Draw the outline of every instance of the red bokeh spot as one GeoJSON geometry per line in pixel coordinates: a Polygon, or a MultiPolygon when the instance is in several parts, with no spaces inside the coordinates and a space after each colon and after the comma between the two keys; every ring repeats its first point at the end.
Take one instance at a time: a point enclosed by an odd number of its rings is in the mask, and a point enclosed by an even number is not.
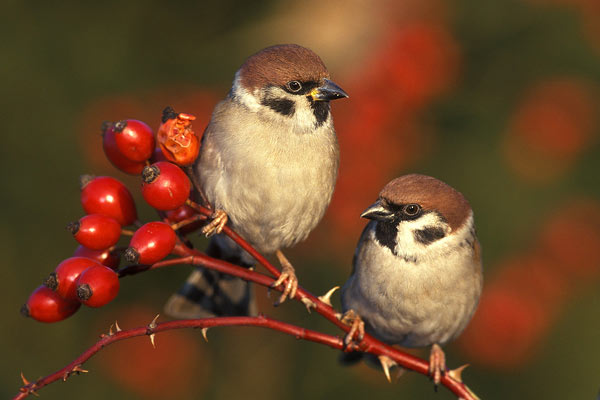
{"type": "Polygon", "coordinates": [[[499,285],[489,286],[485,288],[477,311],[472,321],[460,338],[459,345],[472,362],[494,367],[505,368],[521,367],[531,359],[535,352],[550,324],[553,312],[541,300],[530,294],[516,291],[509,286],[499,285]]]}
{"type": "Polygon", "coordinates": [[[505,154],[508,164],[522,177],[530,180],[547,181],[556,178],[563,174],[593,141],[596,126],[595,109],[597,105],[588,83],[571,78],[556,78],[529,88],[512,118],[505,143],[505,154]]]}
{"type": "Polygon", "coordinates": [[[561,272],[565,279],[585,280],[591,278],[599,278],[600,272],[600,202],[592,200],[576,200],[559,208],[546,223],[541,232],[539,247],[547,256],[553,260],[556,267],[561,272]]]}

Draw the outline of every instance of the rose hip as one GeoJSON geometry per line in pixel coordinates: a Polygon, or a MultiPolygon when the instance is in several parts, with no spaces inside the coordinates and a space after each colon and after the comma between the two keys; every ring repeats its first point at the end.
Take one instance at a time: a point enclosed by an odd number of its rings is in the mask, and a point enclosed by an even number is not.
{"type": "Polygon", "coordinates": [[[136,231],[130,242],[129,248],[125,251],[124,256],[128,262],[150,265],[157,262],[168,256],[176,244],[176,235],[172,228],[167,224],[163,222],[155,222],[146,223],[136,231]]]}
{"type": "Polygon", "coordinates": [[[200,139],[192,129],[192,123],[195,119],[194,115],[175,112],[172,107],[168,107],[163,110],[162,122],[157,133],[157,142],[164,155],[168,160],[181,166],[192,165],[198,156],[200,147],[200,139]]]}
{"type": "Polygon", "coordinates": [[[156,209],[164,211],[172,210],[184,204],[189,197],[191,186],[190,180],[184,172],[177,165],[167,162],[158,162],[149,166],[145,167],[142,173],[143,180],[142,189],[142,194],[147,203],[156,209]]]}
{"type": "MultiPolygon", "coordinates": [[[[195,210],[187,205],[185,204],[175,209],[168,211],[165,214],[166,217],[171,224],[175,224],[193,217],[199,215],[195,210]]],[[[178,229],[179,233],[186,234],[192,232],[198,229],[206,223],[202,220],[197,220],[178,229]]]]}
{"type": "Polygon", "coordinates": [[[121,154],[128,159],[137,162],[142,162],[148,160],[152,155],[154,147],[154,136],[152,130],[148,125],[141,121],[133,119],[129,119],[116,122],[112,127],[112,131],[114,134],[117,147],[121,154]]]}
{"type": "Polygon", "coordinates": [[[61,297],[73,301],[77,301],[76,288],[75,282],[83,271],[94,266],[101,266],[100,262],[84,257],[71,257],[61,262],[44,282],[46,286],[57,293],[61,297]]]}
{"type": "Polygon", "coordinates": [[[96,177],[85,175],[81,177],[82,184],[81,201],[84,211],[88,214],[99,214],[114,218],[123,226],[132,224],[137,218],[137,212],[133,198],[127,188],[118,180],[114,178],[104,176],[96,177]]]}
{"type": "Polygon", "coordinates": [[[50,323],[60,321],[67,318],[76,312],[79,308],[81,304],[77,301],[69,300],[63,298],[46,286],[42,285],[32,292],[27,302],[21,307],[21,313],[25,316],[30,317],[40,322],[50,323]]]}
{"type": "Polygon", "coordinates": [[[113,250],[113,249],[95,250],[90,249],[84,246],[79,245],[73,254],[73,256],[82,257],[88,258],[96,261],[114,270],[119,266],[120,262],[120,257],[118,252],[113,250]]]}
{"type": "Polygon", "coordinates": [[[90,307],[100,307],[110,302],[117,296],[119,289],[119,279],[117,273],[111,269],[101,265],[93,266],[83,271],[76,282],[76,291],[78,299],[84,304],[90,307]]]}
{"type": "Polygon", "coordinates": [[[116,133],[114,130],[114,125],[108,122],[105,122],[102,127],[103,135],[103,148],[106,156],[111,163],[118,169],[126,173],[133,175],[137,175],[141,172],[145,165],[144,161],[134,161],[126,157],[120,150],[116,140],[116,133]]]}
{"type": "Polygon", "coordinates": [[[113,218],[98,214],[92,214],[82,217],[78,222],[72,222],[67,225],[67,229],[71,232],[78,243],[88,248],[95,250],[101,250],[109,248],[117,243],[121,235],[121,225],[113,218]]]}

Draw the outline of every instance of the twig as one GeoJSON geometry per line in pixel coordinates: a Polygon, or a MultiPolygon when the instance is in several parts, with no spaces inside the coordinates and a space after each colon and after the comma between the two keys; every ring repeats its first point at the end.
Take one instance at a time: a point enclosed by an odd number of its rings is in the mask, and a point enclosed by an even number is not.
{"type": "MultiPolygon", "coordinates": [[[[186,264],[200,266],[233,276],[267,287],[272,285],[275,279],[266,275],[217,259],[208,256],[203,253],[179,244],[174,248],[174,253],[184,257],[163,261],[147,267],[146,270],[155,269],[180,264],[186,264]]],[[[360,351],[377,355],[387,356],[397,363],[402,367],[429,376],[429,362],[401,351],[380,341],[365,333],[364,339],[357,345],[353,343],[351,348],[343,349],[347,351],[360,351]]],[[[316,311],[345,332],[349,332],[350,326],[346,325],[340,321],[339,314],[330,306],[303,288],[299,286],[294,300],[302,301],[304,297],[314,303],[316,311]]],[[[451,378],[448,373],[442,377],[441,383],[460,398],[467,399],[476,399],[464,384],[451,378]]],[[[123,275],[119,270],[120,277],[143,271],[131,272],[123,275]]],[[[278,287],[274,290],[282,291],[282,287],[278,287]]]]}
{"type": "MultiPolygon", "coordinates": [[[[143,335],[152,335],[165,330],[189,327],[197,327],[206,328],[216,326],[245,325],[271,328],[303,339],[320,343],[346,351],[358,351],[387,357],[402,367],[428,376],[429,372],[428,362],[401,351],[366,334],[360,343],[350,343],[347,347],[340,338],[309,330],[265,317],[224,317],[205,319],[172,321],[159,324],[151,324],[145,327],[108,334],[66,367],[44,378],[32,383],[26,381],[19,394],[13,399],[22,399],[35,392],[42,387],[61,378],[67,379],[72,373],[81,372],[80,365],[95,354],[103,347],[115,341],[143,335]]],[[[119,278],[154,269],[181,264],[200,266],[211,269],[268,287],[272,285],[280,274],[278,270],[249,244],[226,225],[223,232],[244,249],[271,273],[273,277],[210,257],[185,245],[180,239],[172,252],[180,257],[162,261],[151,265],[131,265],[118,270],[119,278]]],[[[320,314],[345,332],[351,328],[340,321],[340,315],[328,304],[299,286],[294,299],[310,305],[320,314]]],[[[478,398],[460,381],[451,377],[461,375],[449,373],[442,376],[441,383],[461,399],[474,400],[478,398]]],[[[187,203],[203,215],[210,216],[212,211],[193,202],[187,203]]],[[[280,291],[283,289],[281,285],[273,289],[280,291]]]]}
{"type": "Polygon", "coordinates": [[[100,340],[90,347],[65,367],[45,377],[33,382],[29,382],[23,378],[25,384],[20,389],[18,394],[14,396],[13,400],[24,399],[50,383],[60,380],[67,380],[73,373],[88,372],[80,368],[84,363],[105,347],[118,341],[146,335],[150,336],[168,330],[187,328],[207,328],[223,326],[252,326],[268,328],[282,332],[297,338],[322,344],[337,349],[343,348],[343,340],[338,337],[321,333],[269,318],[263,315],[256,317],[224,317],[189,320],[178,320],[155,324],[151,323],[146,326],[114,332],[103,335],[100,340]]]}

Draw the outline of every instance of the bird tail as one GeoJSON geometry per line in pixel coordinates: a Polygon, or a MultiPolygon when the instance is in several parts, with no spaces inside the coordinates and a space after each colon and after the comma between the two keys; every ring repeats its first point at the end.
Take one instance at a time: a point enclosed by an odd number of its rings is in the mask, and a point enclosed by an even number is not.
{"type": "MultiPolygon", "coordinates": [[[[193,271],[181,288],[169,298],[164,308],[166,314],[174,318],[186,319],[205,318],[220,316],[236,316],[257,315],[257,309],[252,287],[250,283],[239,278],[225,275],[213,270],[204,269],[200,267],[193,271]]],[[[217,235],[212,238],[206,251],[208,255],[249,269],[253,264],[252,258],[228,238],[221,235],[217,235]]]]}

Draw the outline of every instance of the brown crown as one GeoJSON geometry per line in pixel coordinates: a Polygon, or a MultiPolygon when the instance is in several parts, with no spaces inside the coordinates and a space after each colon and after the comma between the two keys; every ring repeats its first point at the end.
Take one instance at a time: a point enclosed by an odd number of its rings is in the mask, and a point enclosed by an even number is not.
{"type": "Polygon", "coordinates": [[[439,212],[446,220],[453,231],[461,227],[469,215],[471,208],[465,197],[459,192],[445,183],[433,177],[417,174],[410,174],[399,177],[393,180],[386,185],[380,193],[380,197],[393,204],[399,204],[418,203],[425,211],[434,210],[439,212]]]}
{"type": "Polygon", "coordinates": [[[291,81],[296,80],[303,82],[308,81],[314,81],[318,82],[324,78],[328,78],[329,74],[323,62],[318,55],[309,49],[293,44],[285,44],[268,47],[249,57],[240,68],[241,83],[247,90],[252,91],[258,88],[274,85],[282,86],[291,81]]]}

